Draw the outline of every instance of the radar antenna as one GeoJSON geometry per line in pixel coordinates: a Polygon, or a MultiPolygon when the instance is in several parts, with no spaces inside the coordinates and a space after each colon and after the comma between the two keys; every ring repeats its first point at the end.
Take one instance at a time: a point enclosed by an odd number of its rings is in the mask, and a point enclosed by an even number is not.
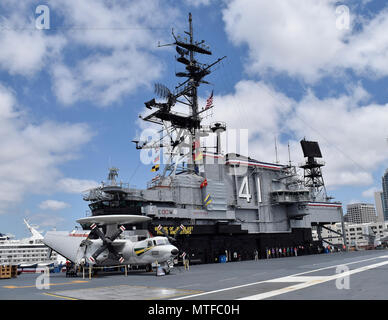
{"type": "Polygon", "coordinates": [[[116,184],[116,177],[118,177],[118,173],[119,169],[114,167],[111,167],[109,171],[109,173],[107,179],[110,183],[111,186],[115,186],[116,184]]]}
{"type": "Polygon", "coordinates": [[[304,139],[300,141],[304,155],[307,159],[305,163],[299,166],[300,168],[304,169],[304,182],[305,186],[311,190],[313,197],[314,202],[320,195],[323,198],[321,199],[327,201],[327,196],[321,168],[325,165],[325,163],[316,159],[317,158],[322,158],[321,151],[319,147],[318,142],[312,141],[307,141],[304,139]]]}

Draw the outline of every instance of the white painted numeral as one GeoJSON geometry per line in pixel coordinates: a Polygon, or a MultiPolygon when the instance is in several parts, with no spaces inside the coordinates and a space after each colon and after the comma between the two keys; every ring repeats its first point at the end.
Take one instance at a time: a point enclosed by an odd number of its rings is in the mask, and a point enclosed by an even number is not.
{"type": "Polygon", "coordinates": [[[241,198],[245,198],[249,203],[252,196],[250,193],[249,188],[248,178],[249,177],[245,176],[242,182],[239,192],[239,197],[241,198]],[[244,191],[245,188],[245,193],[243,193],[244,191]]]}
{"type": "Polygon", "coordinates": [[[257,177],[257,197],[258,203],[261,203],[262,202],[261,191],[261,182],[260,177],[257,177]]]}

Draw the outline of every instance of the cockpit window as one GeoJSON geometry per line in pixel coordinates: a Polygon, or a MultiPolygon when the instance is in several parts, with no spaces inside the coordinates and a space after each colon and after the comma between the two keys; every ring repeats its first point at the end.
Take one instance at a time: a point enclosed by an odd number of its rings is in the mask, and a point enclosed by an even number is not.
{"type": "Polygon", "coordinates": [[[152,241],[148,241],[147,244],[148,247],[151,247],[153,245],[152,241]]]}
{"type": "Polygon", "coordinates": [[[157,245],[164,245],[168,244],[168,240],[166,239],[158,239],[157,241],[157,245]]]}

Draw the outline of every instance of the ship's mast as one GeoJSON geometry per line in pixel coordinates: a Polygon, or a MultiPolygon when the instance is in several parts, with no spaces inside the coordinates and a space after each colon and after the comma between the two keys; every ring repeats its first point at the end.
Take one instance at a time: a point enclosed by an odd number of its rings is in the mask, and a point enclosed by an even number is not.
{"type": "MultiPolygon", "coordinates": [[[[200,85],[194,81],[193,75],[191,75],[190,80],[189,82],[192,83],[191,88],[191,93],[192,99],[191,103],[192,109],[192,115],[196,120],[200,120],[198,118],[198,98],[197,87],[200,85]]],[[[193,33],[192,20],[192,16],[190,12],[189,14],[189,27],[190,45],[193,46],[193,33]]],[[[190,58],[190,66],[193,66],[197,63],[194,59],[194,50],[189,50],[190,58]]],[[[197,121],[198,125],[195,129],[199,129],[199,123],[201,122],[197,121]]]]}
{"type": "MultiPolygon", "coordinates": [[[[203,130],[201,123],[201,114],[211,107],[199,110],[198,103],[198,89],[201,84],[210,84],[203,79],[211,73],[211,67],[220,62],[224,57],[218,59],[214,62],[210,64],[205,64],[201,63],[196,60],[196,54],[212,55],[212,53],[206,45],[203,40],[199,42],[194,40],[192,20],[192,16],[189,12],[189,31],[184,31],[189,37],[188,42],[186,38],[183,40],[172,31],[172,35],[175,41],[171,44],[159,45],[159,47],[168,46],[176,46],[176,51],[178,55],[175,60],[185,66],[185,71],[176,73],[177,77],[188,78],[176,86],[173,93],[167,87],[162,84],[155,84],[155,92],[159,97],[164,99],[166,102],[156,102],[155,98],[145,103],[145,107],[153,111],[142,120],[162,125],[170,140],[167,144],[162,137],[159,141],[143,142],[135,141],[137,149],[151,149],[167,147],[170,149],[170,159],[182,157],[180,146],[184,143],[190,145],[191,150],[184,155],[187,162],[187,166],[184,170],[192,172],[196,170],[196,154],[195,149],[199,148],[200,131],[203,130]],[[183,115],[172,110],[176,104],[183,104],[189,107],[190,110],[188,115],[183,115]]],[[[167,171],[175,172],[176,168],[173,170],[171,165],[167,164],[164,171],[163,176],[165,176],[167,171]]],[[[173,165],[173,160],[168,162],[173,165]]]]}

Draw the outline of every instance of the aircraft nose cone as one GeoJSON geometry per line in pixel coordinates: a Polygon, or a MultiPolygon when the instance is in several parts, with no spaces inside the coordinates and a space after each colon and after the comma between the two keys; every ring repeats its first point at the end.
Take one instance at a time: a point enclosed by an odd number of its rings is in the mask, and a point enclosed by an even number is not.
{"type": "Polygon", "coordinates": [[[178,255],[179,251],[179,250],[175,248],[171,250],[171,254],[174,256],[178,255]]]}

